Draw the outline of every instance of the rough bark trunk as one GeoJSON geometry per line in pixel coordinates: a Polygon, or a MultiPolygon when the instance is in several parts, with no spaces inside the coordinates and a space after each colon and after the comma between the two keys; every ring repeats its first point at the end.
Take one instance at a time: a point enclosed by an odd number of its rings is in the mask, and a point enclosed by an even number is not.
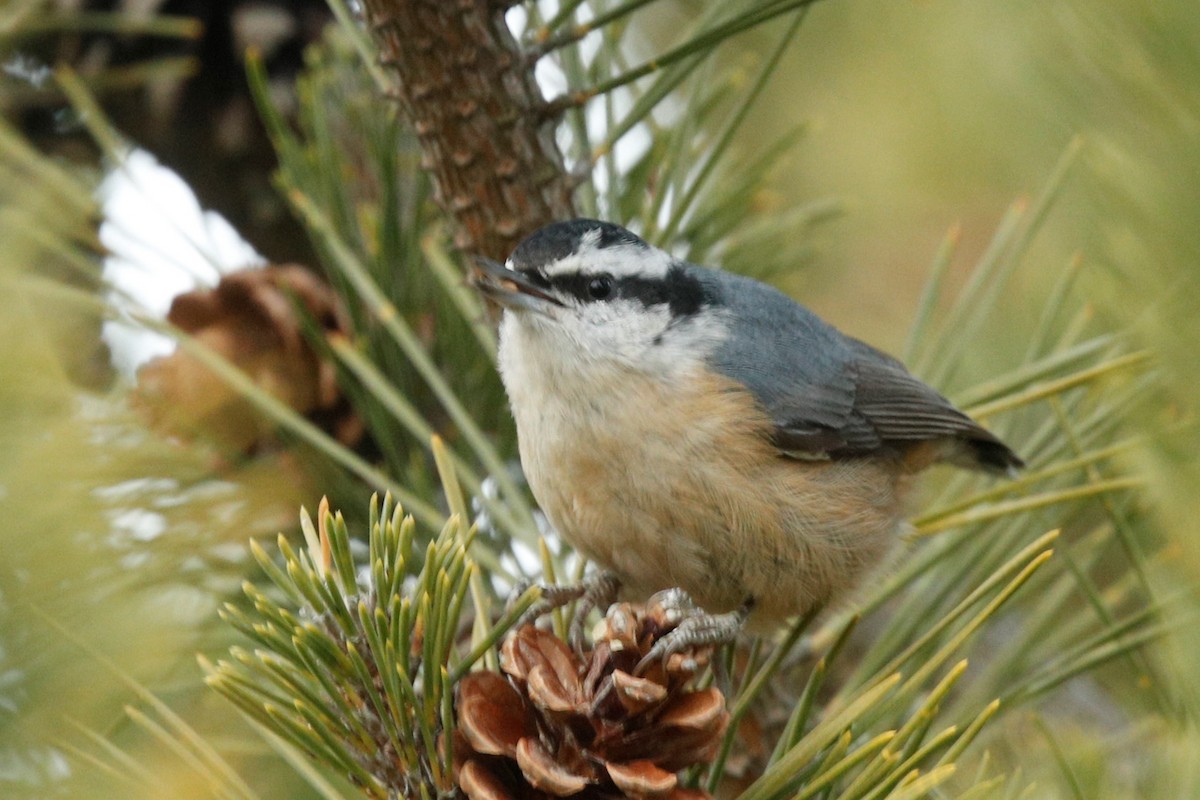
{"type": "Polygon", "coordinates": [[[437,200],[456,224],[455,242],[463,251],[503,260],[523,237],[547,222],[574,216],[570,179],[555,141],[545,102],[533,79],[533,65],[524,55],[503,20],[507,3],[494,0],[366,0],[364,5],[385,66],[393,68],[398,80],[397,98],[420,138],[426,168],[434,180],[437,200]]]}

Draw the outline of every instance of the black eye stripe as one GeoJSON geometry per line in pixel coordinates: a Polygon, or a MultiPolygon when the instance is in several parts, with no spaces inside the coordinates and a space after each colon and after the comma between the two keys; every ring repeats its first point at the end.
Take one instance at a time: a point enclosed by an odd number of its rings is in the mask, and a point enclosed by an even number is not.
{"type": "Polygon", "coordinates": [[[548,282],[551,288],[581,300],[590,300],[587,288],[594,276],[576,273],[553,276],[548,282]]]}
{"type": "Polygon", "coordinates": [[[628,277],[618,282],[617,294],[621,297],[636,300],[646,307],[670,303],[671,287],[665,279],[649,279],[633,277],[628,277]]]}
{"type": "Polygon", "coordinates": [[[664,277],[652,278],[637,276],[614,277],[607,274],[571,273],[547,278],[527,272],[533,282],[546,281],[546,286],[587,303],[611,301],[617,299],[635,300],[645,306],[668,305],[673,316],[685,316],[697,312],[708,300],[701,284],[680,266],[672,266],[664,277]],[[599,298],[593,295],[594,281],[606,277],[611,280],[612,288],[605,297],[599,298]]]}
{"type": "Polygon", "coordinates": [[[553,277],[548,282],[555,289],[585,302],[603,302],[620,298],[637,300],[646,306],[668,302],[668,288],[664,280],[628,276],[622,277],[588,274],[572,273],[553,277]],[[603,300],[593,297],[592,290],[594,282],[606,276],[611,280],[611,289],[603,300]]]}

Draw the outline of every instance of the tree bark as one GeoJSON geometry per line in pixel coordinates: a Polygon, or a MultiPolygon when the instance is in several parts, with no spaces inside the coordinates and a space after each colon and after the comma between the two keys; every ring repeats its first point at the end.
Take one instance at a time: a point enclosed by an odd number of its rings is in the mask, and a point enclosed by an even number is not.
{"type": "Polygon", "coordinates": [[[504,21],[505,2],[494,0],[365,0],[368,21],[380,47],[382,64],[393,69],[398,79],[397,98],[421,141],[424,165],[433,178],[437,201],[455,223],[455,242],[463,251],[503,260],[520,240],[545,223],[573,217],[572,183],[554,140],[553,122],[533,77],[533,61],[525,57],[504,21]]]}

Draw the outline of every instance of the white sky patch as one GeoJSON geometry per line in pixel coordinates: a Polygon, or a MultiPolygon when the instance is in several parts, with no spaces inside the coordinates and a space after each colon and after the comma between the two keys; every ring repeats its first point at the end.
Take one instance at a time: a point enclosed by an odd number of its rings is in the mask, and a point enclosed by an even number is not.
{"type": "Polygon", "coordinates": [[[5,74],[13,78],[26,82],[36,88],[42,88],[49,82],[53,75],[53,71],[48,65],[25,53],[16,53],[2,65],[2,69],[5,74]]]}
{"type": "Polygon", "coordinates": [[[162,514],[142,508],[132,508],[114,511],[110,515],[110,528],[115,536],[120,537],[122,542],[129,540],[144,542],[149,542],[161,536],[167,530],[167,520],[162,514]]]}
{"type": "Polygon", "coordinates": [[[568,89],[568,82],[565,74],[556,61],[551,58],[542,58],[537,63],[534,70],[535,81],[541,90],[544,98],[550,100],[563,95],[568,89]]]}
{"type": "MultiPolygon", "coordinates": [[[[266,263],[266,259],[254,250],[220,214],[202,208],[190,187],[173,171],[161,165],[153,155],[142,149],[132,149],[107,175],[96,192],[105,217],[98,234],[109,255],[104,261],[103,276],[110,289],[109,300],[118,311],[148,313],[164,319],[175,296],[199,287],[213,287],[223,274],[266,263]]],[[[138,368],[152,358],[172,352],[176,344],[168,337],[148,330],[132,321],[118,320],[104,323],[102,337],[110,349],[114,366],[131,381],[138,368]]]]}
{"type": "Polygon", "coordinates": [[[173,492],[179,489],[180,485],[177,480],[170,478],[141,477],[128,480],[111,485],[94,487],[91,491],[92,495],[103,500],[112,502],[147,496],[156,496],[173,492]]]}
{"type": "MultiPolygon", "coordinates": [[[[523,577],[535,579],[540,578],[543,572],[540,554],[528,544],[516,539],[512,539],[509,552],[501,553],[500,558],[500,564],[510,573],[519,578],[523,577]]],[[[504,596],[512,587],[495,575],[493,585],[499,595],[504,596]]]]}
{"type": "MultiPolygon", "coordinates": [[[[612,122],[619,122],[633,107],[635,96],[628,88],[623,87],[610,92],[609,96],[592,98],[583,109],[588,138],[593,149],[606,142],[610,129],[610,105],[612,122]]],[[[645,154],[652,141],[649,128],[640,122],[624,134],[611,150],[617,173],[626,173],[645,154]]],[[[570,87],[565,74],[553,55],[538,60],[533,74],[544,99],[553,100],[578,87],[570,87]]],[[[585,36],[577,45],[582,63],[589,64],[597,57],[604,43],[605,31],[597,29],[585,36]]],[[[602,202],[601,215],[611,218],[615,217],[616,209],[605,208],[603,203],[609,186],[609,166],[603,159],[593,168],[592,179],[602,202]]],[[[520,39],[529,32],[529,17],[526,8],[515,7],[507,12],[506,22],[515,37],[520,39]]],[[[560,150],[565,153],[578,153],[580,149],[570,125],[560,124],[555,133],[560,150]]],[[[544,0],[538,5],[542,20],[553,19],[561,5],[555,0],[544,0]]],[[[583,5],[575,10],[573,19],[568,24],[583,24],[595,18],[589,6],[583,5]]],[[[622,43],[622,47],[635,55],[638,48],[622,43]]]]}
{"type": "Polygon", "coordinates": [[[517,5],[508,9],[505,14],[505,22],[513,36],[519,40],[524,35],[529,21],[528,12],[524,6],[517,5]]]}
{"type": "MultiPolygon", "coordinates": [[[[614,90],[612,99],[594,98],[585,110],[585,119],[589,135],[595,145],[607,140],[609,132],[609,114],[606,104],[611,102],[613,122],[619,122],[633,107],[633,94],[626,88],[614,90]]],[[[639,122],[618,140],[612,150],[612,154],[618,174],[626,174],[645,154],[651,145],[652,139],[648,126],[643,122],[639,122]]],[[[599,195],[603,200],[609,187],[609,167],[602,158],[592,170],[593,182],[599,195]]],[[[605,209],[609,216],[615,215],[617,209],[605,209]]]]}

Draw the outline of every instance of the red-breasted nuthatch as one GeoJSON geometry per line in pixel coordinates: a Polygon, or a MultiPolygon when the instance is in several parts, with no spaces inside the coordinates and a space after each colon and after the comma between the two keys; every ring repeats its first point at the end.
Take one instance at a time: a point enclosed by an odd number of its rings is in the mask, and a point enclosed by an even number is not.
{"type": "Polygon", "coordinates": [[[505,265],[483,261],[474,283],[505,308],[500,327],[499,368],[516,421],[521,459],[532,492],[553,525],[580,552],[614,574],[628,593],[639,596],[678,586],[709,612],[753,609],[752,622],[770,625],[825,602],[846,589],[881,560],[905,525],[905,501],[917,472],[938,461],[1007,475],[1023,465],[1017,454],[889,356],[839,332],[784,294],[756,280],[683,262],[614,224],[585,219],[547,225],[520,243],[505,265]]]}

